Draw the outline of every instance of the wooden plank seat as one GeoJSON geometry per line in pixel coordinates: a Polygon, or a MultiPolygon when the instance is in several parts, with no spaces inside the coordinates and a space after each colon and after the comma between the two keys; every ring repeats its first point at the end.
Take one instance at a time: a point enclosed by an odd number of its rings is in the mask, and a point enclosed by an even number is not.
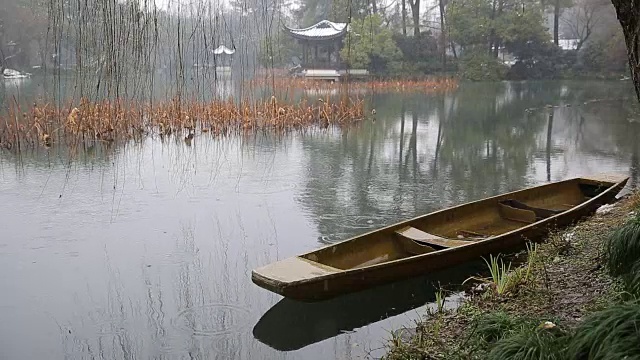
{"type": "Polygon", "coordinates": [[[533,223],[537,221],[537,217],[534,211],[530,210],[522,209],[511,206],[500,202],[499,205],[499,213],[502,218],[508,220],[514,221],[520,223],[529,224],[533,223]]]}
{"type": "Polygon", "coordinates": [[[462,239],[467,239],[473,241],[484,240],[491,237],[493,236],[482,233],[480,233],[475,231],[460,229],[462,230],[458,230],[457,234],[459,239],[464,240],[462,239]]]}
{"type": "Polygon", "coordinates": [[[416,255],[437,251],[435,248],[423,243],[419,243],[403,236],[399,236],[395,239],[399,241],[403,250],[409,254],[416,255]]]}
{"type": "Polygon", "coordinates": [[[422,244],[433,245],[441,247],[448,248],[460,246],[469,244],[472,241],[459,240],[453,239],[449,239],[425,232],[416,228],[410,226],[406,226],[395,231],[398,235],[422,244]]]}
{"type": "MultiPolygon", "coordinates": [[[[511,209],[513,209],[529,211],[533,212],[535,216],[534,220],[532,222],[550,217],[551,216],[561,213],[564,210],[556,210],[537,207],[534,207],[527,204],[514,199],[507,199],[509,200],[500,201],[500,205],[502,206],[501,210],[509,214],[515,215],[517,213],[511,209]]],[[[514,220],[522,220],[529,221],[530,215],[531,214],[520,211],[517,216],[521,219],[511,219],[514,220]]]]}

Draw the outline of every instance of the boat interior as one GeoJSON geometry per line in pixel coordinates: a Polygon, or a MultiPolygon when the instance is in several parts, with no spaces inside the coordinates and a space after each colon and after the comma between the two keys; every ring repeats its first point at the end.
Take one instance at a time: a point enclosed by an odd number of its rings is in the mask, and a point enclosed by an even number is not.
{"type": "Polygon", "coordinates": [[[303,258],[320,264],[336,271],[361,268],[381,263],[455,247],[462,246],[475,242],[489,239],[569,210],[608,189],[614,183],[606,183],[585,179],[573,179],[561,182],[554,183],[459,206],[433,213],[357,237],[347,241],[306,254],[303,258]]]}

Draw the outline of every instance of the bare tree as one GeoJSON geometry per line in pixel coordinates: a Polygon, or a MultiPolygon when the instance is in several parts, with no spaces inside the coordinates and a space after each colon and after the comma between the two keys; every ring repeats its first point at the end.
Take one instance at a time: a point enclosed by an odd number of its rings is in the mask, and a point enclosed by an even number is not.
{"type": "MultiPolygon", "coordinates": [[[[497,36],[495,28],[492,27],[489,37],[489,52],[493,54],[493,57],[497,58],[499,54],[500,42],[497,36]]],[[[490,19],[493,21],[497,18],[500,17],[503,11],[504,4],[504,0],[492,0],[492,7],[490,19]]]]}
{"type": "Polygon", "coordinates": [[[616,9],[617,15],[624,33],[629,61],[630,69],[638,100],[640,101],[640,0],[611,0],[616,9]]]}
{"type": "Polygon", "coordinates": [[[402,8],[401,6],[402,12],[402,27],[403,35],[406,36],[407,34],[407,24],[406,20],[407,16],[406,4],[406,0],[401,0],[401,2],[402,8]]]}
{"type": "MultiPolygon", "coordinates": [[[[21,47],[16,50],[18,51],[13,52],[9,52],[6,48],[7,48],[3,42],[0,46],[0,75],[4,73],[4,70],[8,67],[9,61],[22,53],[21,47]]],[[[2,36],[0,36],[0,41],[2,41],[2,36]]]]}
{"type": "Polygon", "coordinates": [[[418,36],[420,33],[420,0],[409,0],[409,3],[411,8],[413,20],[414,32],[414,36],[418,36]]]}
{"type": "Polygon", "coordinates": [[[46,16],[42,10],[47,8],[35,0],[33,2],[9,0],[0,0],[0,76],[5,68],[15,66],[28,65],[29,55],[28,48],[32,40],[38,41],[43,38],[42,34],[46,29],[46,16]]]}
{"type": "Polygon", "coordinates": [[[441,51],[442,71],[446,71],[446,61],[447,63],[446,54],[446,44],[445,21],[445,0],[439,0],[440,26],[440,43],[441,51]]]}
{"type": "Polygon", "coordinates": [[[598,26],[602,19],[601,14],[606,4],[601,0],[577,0],[575,5],[572,11],[563,14],[562,20],[565,25],[565,29],[571,37],[578,40],[577,46],[576,50],[580,50],[584,44],[589,39],[592,34],[594,29],[598,26]]]}
{"type": "Polygon", "coordinates": [[[553,27],[554,25],[553,34],[553,38],[555,46],[559,45],[559,21],[561,9],[560,5],[560,0],[555,0],[554,7],[554,18],[553,27]]]}

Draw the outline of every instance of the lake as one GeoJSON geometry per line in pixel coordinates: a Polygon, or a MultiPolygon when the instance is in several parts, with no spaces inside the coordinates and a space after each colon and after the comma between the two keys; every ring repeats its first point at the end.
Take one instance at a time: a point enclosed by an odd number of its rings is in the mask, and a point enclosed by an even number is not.
{"type": "MultiPolygon", "coordinates": [[[[410,326],[433,305],[435,287],[459,284],[485,267],[481,261],[317,304],[303,304],[288,300],[255,286],[250,279],[251,269],[416,215],[508,191],[595,172],[620,172],[630,175],[629,188],[637,186],[640,170],[640,116],[630,81],[553,81],[537,82],[465,83],[448,94],[367,94],[367,107],[376,109],[376,115],[349,128],[309,131],[278,136],[265,134],[222,138],[199,133],[189,145],[181,139],[148,138],[144,140],[70,148],[58,145],[15,152],[0,151],[0,359],[71,358],[126,359],[133,358],[184,359],[356,359],[382,355],[391,331],[410,326]]],[[[43,93],[36,78],[20,83],[6,83],[1,93],[5,102],[13,100],[27,103],[43,93]]],[[[459,294],[451,293],[447,306],[454,306],[459,294]]]]}

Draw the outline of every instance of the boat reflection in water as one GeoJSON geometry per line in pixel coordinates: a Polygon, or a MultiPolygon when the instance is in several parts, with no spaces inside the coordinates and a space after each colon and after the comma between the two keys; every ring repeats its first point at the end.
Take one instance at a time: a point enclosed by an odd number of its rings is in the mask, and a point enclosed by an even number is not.
{"type": "Polygon", "coordinates": [[[385,319],[411,310],[435,301],[435,294],[440,285],[448,289],[447,284],[460,284],[470,276],[485,270],[486,266],[482,260],[472,262],[433,273],[426,277],[419,277],[376,287],[323,301],[310,303],[284,298],[267,311],[259,320],[253,329],[253,336],[261,342],[279,351],[292,351],[385,319]]]}

